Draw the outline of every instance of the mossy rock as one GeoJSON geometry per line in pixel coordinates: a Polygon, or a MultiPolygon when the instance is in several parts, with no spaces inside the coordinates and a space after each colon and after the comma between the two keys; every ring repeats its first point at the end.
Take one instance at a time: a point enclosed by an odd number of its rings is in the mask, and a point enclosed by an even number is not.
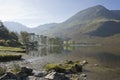
{"type": "Polygon", "coordinates": [[[82,72],[82,67],[79,63],[78,61],[70,61],[68,62],[69,61],[65,62],[62,64],[57,64],[53,63],[45,65],[44,67],[46,71],[56,70],[54,71],[58,72],[63,73],[67,72],[72,73],[82,72]]]}

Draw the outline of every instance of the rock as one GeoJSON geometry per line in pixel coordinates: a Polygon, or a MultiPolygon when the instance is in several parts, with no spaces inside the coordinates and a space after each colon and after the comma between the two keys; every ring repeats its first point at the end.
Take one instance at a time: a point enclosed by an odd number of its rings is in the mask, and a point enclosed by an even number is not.
{"type": "Polygon", "coordinates": [[[27,75],[29,74],[20,72],[16,74],[21,80],[27,78],[29,76],[27,75]]]}
{"type": "Polygon", "coordinates": [[[83,61],[79,63],[83,66],[86,64],[87,64],[89,63],[85,60],[83,60],[83,61]]]}
{"type": "Polygon", "coordinates": [[[27,73],[27,75],[32,75],[32,71],[34,70],[26,67],[22,67],[21,70],[22,73],[27,73]]]}
{"type": "Polygon", "coordinates": [[[47,75],[47,72],[45,71],[40,71],[42,72],[38,71],[34,71],[34,76],[37,77],[43,77],[47,75]]]}
{"type": "Polygon", "coordinates": [[[43,78],[41,78],[33,76],[29,76],[28,79],[29,80],[46,80],[43,78]]]}
{"type": "Polygon", "coordinates": [[[83,73],[82,73],[79,78],[79,80],[87,80],[87,75],[83,73]]]}
{"type": "Polygon", "coordinates": [[[79,77],[72,79],[74,80],[81,80],[78,78],[79,77]]]}
{"type": "Polygon", "coordinates": [[[44,77],[47,79],[54,79],[56,72],[52,72],[50,73],[44,77]]]}
{"type": "Polygon", "coordinates": [[[94,64],[95,68],[96,67],[100,66],[98,64],[94,64]]]}
{"type": "Polygon", "coordinates": [[[69,78],[65,76],[66,75],[62,73],[52,72],[45,76],[45,79],[54,80],[69,80],[69,78]]]}
{"type": "Polygon", "coordinates": [[[70,74],[71,72],[70,68],[69,70],[68,68],[67,71],[66,69],[64,73],[66,74],[70,74]]]}
{"type": "Polygon", "coordinates": [[[87,77],[87,75],[83,73],[79,76],[82,77],[87,77]]]}
{"type": "Polygon", "coordinates": [[[4,75],[0,77],[0,80],[19,80],[21,79],[12,73],[8,72],[4,74],[4,75]]]}
{"type": "Polygon", "coordinates": [[[73,74],[71,78],[71,80],[80,80],[78,76],[79,75],[73,74]]]}
{"type": "Polygon", "coordinates": [[[72,64],[74,62],[70,60],[66,60],[67,65],[68,64],[72,64]]]}
{"type": "Polygon", "coordinates": [[[16,75],[19,77],[20,77],[21,80],[22,80],[33,74],[32,72],[33,70],[29,68],[23,67],[22,66],[20,73],[19,71],[16,75]]]}
{"type": "Polygon", "coordinates": [[[73,73],[82,72],[82,66],[75,64],[77,65],[73,66],[71,70],[73,73]]]}

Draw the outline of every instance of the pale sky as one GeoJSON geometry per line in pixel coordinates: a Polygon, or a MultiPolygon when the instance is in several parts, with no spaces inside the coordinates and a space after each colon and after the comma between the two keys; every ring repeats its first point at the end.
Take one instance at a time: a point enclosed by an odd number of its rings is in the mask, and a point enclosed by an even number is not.
{"type": "Polygon", "coordinates": [[[0,0],[0,20],[5,21],[12,21],[21,23],[29,27],[36,27],[36,26],[48,23],[58,23],[62,22],[66,20],[70,17],[74,15],[76,13],[82,10],[92,6],[99,5],[99,4],[104,6],[108,8],[109,9],[116,9],[120,10],[120,0],[0,0]]]}

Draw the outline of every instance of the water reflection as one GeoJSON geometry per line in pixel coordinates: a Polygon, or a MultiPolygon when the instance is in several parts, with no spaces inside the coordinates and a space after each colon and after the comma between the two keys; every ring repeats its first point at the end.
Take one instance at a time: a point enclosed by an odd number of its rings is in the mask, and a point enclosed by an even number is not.
{"type": "Polygon", "coordinates": [[[41,57],[45,59],[43,60],[49,60],[51,62],[60,62],[62,59],[63,61],[67,59],[68,60],[81,60],[86,59],[89,63],[90,64],[97,64],[100,65],[96,68],[95,66],[91,71],[91,68],[89,69],[86,68],[84,71],[89,75],[87,76],[91,79],[89,80],[110,80],[112,78],[113,78],[112,80],[120,80],[118,79],[113,79],[116,78],[119,76],[120,72],[119,73],[120,67],[120,51],[119,47],[113,46],[109,47],[111,46],[100,46],[102,47],[94,46],[76,46],[78,47],[74,46],[38,46],[40,47],[33,48],[29,48],[28,51],[28,55],[36,57],[32,60],[36,59],[35,60],[39,58],[40,59],[41,57]],[[102,68],[105,69],[106,72],[103,71],[102,68]],[[98,70],[98,71],[96,70],[97,68],[98,70]],[[112,72],[109,71],[113,70],[112,71],[112,72]],[[47,57],[42,57],[45,56],[47,57]],[[95,72],[94,70],[95,67],[95,72]]]}
{"type": "MultiPolygon", "coordinates": [[[[108,47],[91,47],[83,46],[85,47],[81,46],[81,47],[76,46],[78,47],[72,46],[41,46],[33,48],[28,48],[28,55],[36,57],[40,57],[45,56],[54,55],[58,56],[56,55],[61,55],[63,57],[64,55],[64,58],[68,59],[68,54],[69,56],[69,58],[73,59],[86,58],[91,58],[95,59],[100,62],[104,65],[110,65],[110,66],[114,65],[112,66],[116,65],[120,66],[119,61],[120,63],[120,55],[118,55],[120,52],[120,50],[116,48],[110,47],[112,48],[108,47]]],[[[61,60],[61,57],[60,58],[61,60]]]]}
{"type": "Polygon", "coordinates": [[[32,48],[28,48],[28,52],[27,50],[28,55],[36,57],[46,56],[51,54],[55,54],[68,53],[75,50],[75,46],[63,46],[65,47],[61,46],[38,46],[40,47],[32,48]]]}
{"type": "Polygon", "coordinates": [[[100,53],[96,55],[94,55],[98,61],[102,62],[102,65],[110,67],[120,67],[120,56],[118,55],[116,55],[108,53],[100,53]]]}

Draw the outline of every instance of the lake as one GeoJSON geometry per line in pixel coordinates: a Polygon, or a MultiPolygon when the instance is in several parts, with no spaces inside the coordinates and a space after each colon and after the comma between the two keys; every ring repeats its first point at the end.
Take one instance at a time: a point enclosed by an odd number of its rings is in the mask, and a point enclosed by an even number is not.
{"type": "Polygon", "coordinates": [[[120,51],[119,47],[115,46],[46,46],[48,47],[44,46],[40,46],[34,49],[32,49],[28,51],[28,55],[33,57],[35,58],[28,60],[31,61],[37,60],[43,58],[45,58],[43,59],[49,62],[49,63],[53,63],[53,62],[57,63],[62,62],[66,60],[80,60],[78,61],[86,60],[88,61],[88,65],[85,66],[83,72],[84,74],[85,72],[88,76],[88,80],[120,80],[120,51]],[[95,66],[96,63],[99,66],[95,66]]]}

